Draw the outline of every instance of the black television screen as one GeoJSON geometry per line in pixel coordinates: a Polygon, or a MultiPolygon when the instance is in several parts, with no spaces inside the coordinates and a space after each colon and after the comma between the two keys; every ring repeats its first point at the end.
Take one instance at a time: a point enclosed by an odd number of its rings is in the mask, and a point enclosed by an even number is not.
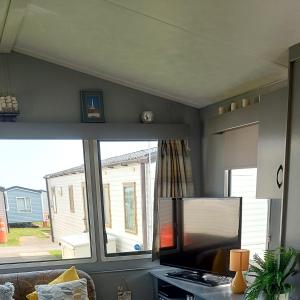
{"type": "Polygon", "coordinates": [[[213,273],[227,276],[231,274],[229,270],[229,263],[230,249],[241,248],[241,198],[190,198],[176,199],[164,198],[159,201],[159,224],[160,240],[160,264],[165,265],[172,266],[204,272],[213,273]]]}

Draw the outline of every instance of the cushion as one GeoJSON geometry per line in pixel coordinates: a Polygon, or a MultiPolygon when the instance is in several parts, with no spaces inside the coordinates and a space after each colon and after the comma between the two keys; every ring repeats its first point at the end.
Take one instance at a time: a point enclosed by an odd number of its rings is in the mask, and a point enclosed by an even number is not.
{"type": "MultiPolygon", "coordinates": [[[[56,284],[80,279],[79,278],[76,269],[73,265],[70,269],[68,269],[55,279],[49,283],[49,285],[56,284]]],[[[27,299],[30,300],[38,300],[37,292],[36,291],[26,296],[27,299]]]]}
{"type": "Polygon", "coordinates": [[[13,284],[9,282],[7,282],[3,285],[0,285],[0,299],[3,300],[12,300],[13,298],[14,293],[15,289],[13,284]]]}
{"type": "Polygon", "coordinates": [[[78,280],[49,285],[36,285],[36,290],[38,295],[38,299],[41,300],[88,300],[87,284],[87,280],[84,278],[78,280]]]}

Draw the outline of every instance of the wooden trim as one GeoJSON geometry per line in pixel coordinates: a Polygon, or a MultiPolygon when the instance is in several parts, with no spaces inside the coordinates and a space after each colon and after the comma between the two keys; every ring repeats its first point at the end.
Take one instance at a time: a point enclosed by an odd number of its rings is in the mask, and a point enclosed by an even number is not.
{"type": "Polygon", "coordinates": [[[107,228],[112,228],[112,220],[111,207],[111,203],[110,188],[110,184],[103,184],[103,209],[104,207],[103,211],[105,226],[107,228]],[[108,202],[109,208],[108,206],[109,214],[109,218],[110,222],[108,223],[106,223],[105,206],[105,188],[108,188],[108,202]]]}
{"type": "Polygon", "coordinates": [[[125,182],[127,183],[123,183],[123,196],[124,214],[124,224],[125,232],[137,235],[138,233],[137,215],[137,209],[136,192],[136,183],[134,182],[125,182]],[[133,187],[134,191],[134,200],[133,198],[134,204],[134,213],[135,229],[133,230],[127,229],[126,226],[126,216],[125,199],[125,188],[127,187],[133,187]]]}

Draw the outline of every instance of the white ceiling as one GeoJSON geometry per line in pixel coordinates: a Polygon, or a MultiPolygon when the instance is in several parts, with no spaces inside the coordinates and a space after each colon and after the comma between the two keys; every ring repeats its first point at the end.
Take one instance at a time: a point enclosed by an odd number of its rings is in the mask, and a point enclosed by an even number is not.
{"type": "Polygon", "coordinates": [[[0,50],[8,52],[12,50],[40,58],[157,95],[198,107],[202,107],[228,97],[236,95],[272,82],[287,78],[287,48],[300,41],[300,0],[253,0],[249,1],[233,0],[84,0],[0,0],[0,28],[5,24],[0,45],[0,50]]]}

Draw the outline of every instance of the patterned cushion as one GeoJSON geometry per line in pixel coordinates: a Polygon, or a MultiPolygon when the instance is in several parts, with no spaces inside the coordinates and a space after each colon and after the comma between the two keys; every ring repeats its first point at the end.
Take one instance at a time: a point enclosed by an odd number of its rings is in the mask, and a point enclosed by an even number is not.
{"type": "Polygon", "coordinates": [[[9,282],[7,282],[3,285],[0,285],[0,299],[3,300],[13,300],[14,291],[15,289],[13,284],[9,282]]]}
{"type": "MultiPolygon", "coordinates": [[[[76,268],[73,265],[72,267],[63,272],[62,274],[48,284],[56,284],[60,283],[79,279],[76,268]]],[[[34,291],[26,296],[27,299],[30,300],[38,300],[37,294],[36,291],[34,291]]]]}
{"type": "Polygon", "coordinates": [[[66,282],[50,285],[38,285],[35,287],[38,294],[38,299],[41,300],[88,300],[87,285],[87,281],[84,277],[83,279],[66,282]]]}
{"type": "MultiPolygon", "coordinates": [[[[26,300],[26,295],[27,295],[35,290],[35,285],[48,284],[55,279],[65,271],[65,269],[60,269],[56,270],[51,270],[28,272],[16,273],[0,274],[0,284],[3,284],[8,281],[13,283],[15,288],[15,292],[14,297],[15,300],[26,300]]],[[[88,283],[88,288],[89,300],[96,300],[96,296],[95,287],[94,283],[91,277],[86,273],[80,270],[76,270],[80,278],[86,278],[88,283]]]]}

